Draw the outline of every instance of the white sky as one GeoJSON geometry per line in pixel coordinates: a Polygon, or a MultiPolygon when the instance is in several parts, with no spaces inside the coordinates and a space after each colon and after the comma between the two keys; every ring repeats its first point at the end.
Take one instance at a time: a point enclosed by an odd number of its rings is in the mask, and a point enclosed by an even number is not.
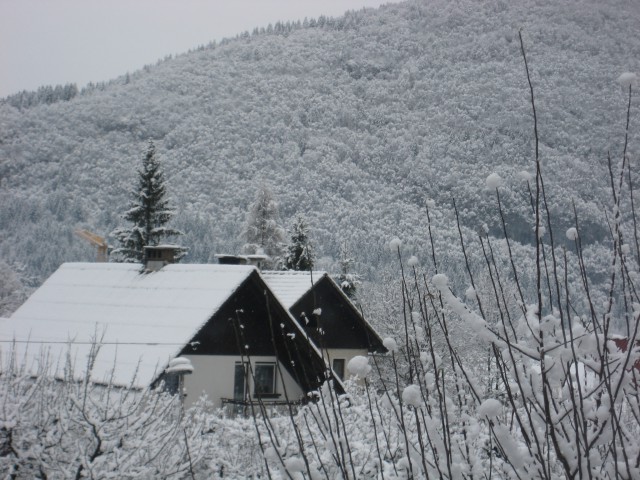
{"type": "Polygon", "coordinates": [[[338,16],[346,11],[392,3],[399,0],[0,0],[0,97],[23,90],[32,90],[42,85],[76,83],[80,88],[90,81],[105,81],[155,62],[166,55],[180,53],[204,44],[278,21],[316,18],[321,15],[338,16]]]}

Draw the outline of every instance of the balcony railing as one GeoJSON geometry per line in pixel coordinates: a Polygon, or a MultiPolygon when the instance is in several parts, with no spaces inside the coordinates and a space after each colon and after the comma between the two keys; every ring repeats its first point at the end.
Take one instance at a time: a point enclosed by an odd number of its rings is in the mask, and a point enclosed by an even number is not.
{"type": "Polygon", "coordinates": [[[280,395],[274,395],[264,394],[252,399],[245,399],[241,400],[237,399],[221,398],[222,408],[231,413],[238,415],[248,416],[252,414],[252,409],[257,415],[261,414],[263,410],[266,410],[268,415],[272,414],[280,407],[292,406],[296,407],[302,404],[302,400],[279,400],[280,395]]]}

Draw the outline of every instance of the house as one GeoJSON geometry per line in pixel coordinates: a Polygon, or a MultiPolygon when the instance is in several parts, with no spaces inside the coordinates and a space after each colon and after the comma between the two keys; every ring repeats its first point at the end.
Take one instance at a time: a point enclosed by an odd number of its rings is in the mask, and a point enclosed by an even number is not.
{"type": "Polygon", "coordinates": [[[290,271],[266,271],[261,273],[268,285],[281,303],[285,306],[321,352],[339,378],[344,378],[346,365],[354,356],[386,352],[382,339],[373,328],[364,318],[361,313],[341,289],[326,272],[290,271]]]}
{"type": "Polygon", "coordinates": [[[611,342],[615,345],[617,352],[610,347],[610,353],[617,354],[617,360],[626,366],[626,370],[632,374],[634,378],[634,383],[637,388],[637,378],[640,378],[640,342],[634,334],[635,342],[632,344],[635,346],[629,354],[627,353],[629,348],[629,338],[616,335],[610,335],[609,338],[611,342]]]}
{"type": "MultiPolygon", "coordinates": [[[[175,387],[176,372],[180,372],[180,386],[188,406],[205,393],[217,408],[228,404],[245,405],[252,401],[267,404],[298,401],[305,398],[307,392],[317,389],[331,374],[320,352],[294,318],[278,299],[255,267],[246,265],[216,265],[160,264],[149,270],[137,264],[97,263],[68,263],[62,265],[10,318],[0,323],[0,346],[5,356],[12,348],[17,359],[26,359],[29,373],[43,372],[62,377],[71,369],[77,377],[88,371],[87,360],[92,358],[91,381],[138,387],[163,384],[175,387]]],[[[336,389],[342,390],[341,382],[335,381],[336,389]]]]}

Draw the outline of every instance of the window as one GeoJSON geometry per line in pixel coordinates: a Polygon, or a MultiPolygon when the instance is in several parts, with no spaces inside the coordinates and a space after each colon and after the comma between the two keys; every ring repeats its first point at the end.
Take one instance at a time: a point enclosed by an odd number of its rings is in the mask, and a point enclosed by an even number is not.
{"type": "Polygon", "coordinates": [[[236,363],[234,369],[234,386],[233,397],[234,403],[233,410],[236,415],[242,415],[246,413],[245,411],[246,377],[246,371],[247,373],[246,365],[241,363],[236,363]]]}
{"type": "Polygon", "coordinates": [[[340,380],[344,379],[345,360],[343,359],[333,359],[332,366],[333,371],[337,375],[340,380]]]}
{"type": "Polygon", "coordinates": [[[234,395],[233,399],[237,401],[245,401],[245,387],[246,379],[245,377],[246,369],[245,365],[236,362],[234,372],[234,395]]]}
{"type": "Polygon", "coordinates": [[[165,373],[162,378],[164,383],[163,391],[167,392],[173,395],[177,394],[180,390],[180,386],[181,382],[180,375],[176,373],[165,373]]]}
{"type": "Polygon", "coordinates": [[[254,376],[254,396],[271,396],[275,394],[275,382],[276,378],[275,373],[276,366],[272,363],[258,363],[255,365],[254,376]]]}

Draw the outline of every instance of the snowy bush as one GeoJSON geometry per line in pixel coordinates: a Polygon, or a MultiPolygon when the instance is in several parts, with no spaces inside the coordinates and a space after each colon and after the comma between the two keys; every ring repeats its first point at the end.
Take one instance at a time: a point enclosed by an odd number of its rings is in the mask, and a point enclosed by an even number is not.
{"type": "MultiPolygon", "coordinates": [[[[442,257],[434,254],[424,266],[404,261],[398,239],[389,244],[401,268],[408,263],[411,270],[402,272],[402,322],[393,329],[401,340],[388,354],[394,368],[384,369],[382,358],[372,357],[378,378],[370,374],[361,386],[349,385],[348,396],[331,398],[328,389],[302,411],[323,426],[321,436],[313,438],[316,427],[296,416],[290,424],[296,434],[285,437],[302,439],[292,456],[308,455],[307,471],[296,472],[311,478],[511,478],[529,479],[576,478],[638,478],[640,474],[640,402],[637,394],[640,305],[637,282],[640,278],[640,244],[638,240],[633,199],[633,177],[625,140],[619,167],[609,160],[612,189],[609,286],[604,295],[589,284],[591,262],[582,247],[580,218],[574,209],[574,226],[558,236],[546,205],[548,192],[544,191],[542,166],[536,155],[536,175],[526,179],[533,213],[532,242],[535,247],[534,259],[515,258],[498,186],[491,178],[498,216],[502,220],[503,240],[491,238],[483,228],[476,238],[485,254],[486,271],[481,273],[466,264],[467,287],[462,300],[453,289],[457,287],[442,270],[442,257]],[[361,457],[361,443],[371,446],[369,463],[361,457]],[[572,243],[565,247],[553,243],[564,237],[572,243]],[[506,256],[505,266],[495,258],[498,250],[506,256]],[[319,454],[318,445],[325,445],[331,454],[319,454]],[[465,338],[458,338],[454,333],[465,332],[465,338]],[[577,271],[577,281],[570,278],[577,271]]],[[[462,257],[468,260],[466,239],[459,228],[462,257]]],[[[279,458],[273,468],[286,469],[286,458],[279,458]]]]}
{"type": "Polygon", "coordinates": [[[43,352],[40,372],[35,376],[27,375],[18,361],[8,353],[0,374],[0,472],[3,478],[29,479],[37,478],[198,478],[243,477],[246,472],[259,471],[263,468],[259,459],[256,467],[254,459],[260,450],[254,439],[253,425],[247,420],[230,420],[214,414],[204,399],[188,410],[184,410],[180,397],[147,389],[141,390],[90,383],[90,372],[79,382],[74,379],[68,358],[65,378],[55,379],[48,374],[51,360],[43,352]]]}
{"type": "MultiPolygon", "coordinates": [[[[639,368],[638,356],[640,308],[639,285],[640,254],[633,194],[633,174],[625,137],[619,166],[609,159],[612,200],[609,213],[610,249],[608,291],[602,296],[589,282],[592,275],[581,244],[580,219],[574,207],[574,226],[565,231],[574,252],[553,243],[563,236],[555,234],[543,180],[542,168],[536,148],[536,174],[528,193],[534,216],[532,232],[535,251],[531,270],[522,270],[522,257],[515,260],[496,177],[487,177],[487,187],[493,189],[502,226],[507,268],[503,268],[495,258],[499,241],[480,231],[477,240],[485,253],[487,285],[480,283],[478,272],[469,266],[467,241],[460,230],[459,246],[465,259],[468,287],[464,295],[468,304],[456,295],[455,286],[437,265],[441,258],[434,254],[431,264],[403,273],[401,285],[405,307],[404,331],[407,342],[393,355],[404,356],[403,362],[394,360],[394,378],[383,380],[391,408],[398,408],[397,421],[405,441],[404,457],[393,465],[398,468],[405,465],[410,477],[464,478],[478,477],[535,479],[568,478],[640,478],[640,403],[637,391],[639,368]],[[415,312],[420,312],[419,324],[426,335],[426,343],[412,336],[416,323],[415,312]],[[459,323],[468,336],[462,341],[451,334],[459,323]],[[522,288],[527,277],[535,279],[535,289],[522,288]],[[471,354],[467,347],[477,340],[482,347],[471,354]],[[415,410],[415,419],[407,420],[407,406],[415,410]],[[576,270],[581,281],[571,281],[569,277],[576,270]],[[445,341],[436,345],[437,337],[445,341]]],[[[630,104],[633,85],[625,80],[630,104]]],[[[403,265],[402,252],[397,251],[399,264],[403,265]]]]}
{"type": "Polygon", "coordinates": [[[58,381],[45,375],[31,378],[18,371],[4,370],[2,376],[2,445],[1,468],[4,474],[17,478],[80,478],[84,476],[102,478],[115,467],[123,474],[167,474],[171,471],[187,471],[177,466],[181,462],[171,453],[184,441],[169,428],[176,413],[172,400],[161,396],[149,397],[143,393],[129,390],[97,387],[86,382],[58,381]]]}

